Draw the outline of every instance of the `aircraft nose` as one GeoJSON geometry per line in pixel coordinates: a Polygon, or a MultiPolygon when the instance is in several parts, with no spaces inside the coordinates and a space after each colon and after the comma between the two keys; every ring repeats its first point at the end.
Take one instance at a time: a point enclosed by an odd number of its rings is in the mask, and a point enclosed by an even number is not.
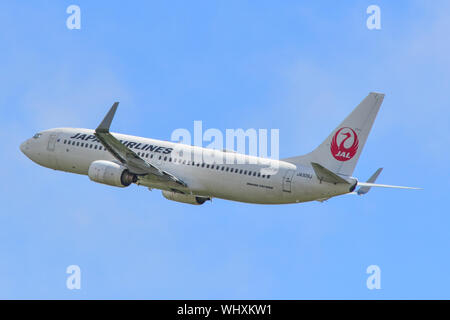
{"type": "Polygon", "coordinates": [[[29,141],[28,140],[24,141],[20,146],[20,149],[22,152],[23,153],[28,157],[29,151],[29,141]]]}

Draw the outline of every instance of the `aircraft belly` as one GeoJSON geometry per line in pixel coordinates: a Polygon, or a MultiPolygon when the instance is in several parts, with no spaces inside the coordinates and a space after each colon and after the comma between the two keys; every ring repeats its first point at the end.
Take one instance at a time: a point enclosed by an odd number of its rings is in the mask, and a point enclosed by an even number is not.
{"type": "Polygon", "coordinates": [[[268,181],[260,178],[238,179],[232,179],[235,177],[216,177],[218,178],[204,184],[210,191],[210,195],[213,197],[250,203],[285,203],[284,199],[280,198],[279,190],[272,181],[268,181]]]}
{"type": "MultiPolygon", "coordinates": [[[[200,168],[196,167],[173,165],[163,166],[187,184],[189,191],[196,195],[252,203],[285,203],[284,199],[280,199],[279,188],[275,187],[278,183],[275,177],[268,179],[249,176],[247,177],[239,174],[231,173],[227,173],[213,169],[200,168]]],[[[149,187],[163,189],[163,187],[155,184],[149,187]]]]}

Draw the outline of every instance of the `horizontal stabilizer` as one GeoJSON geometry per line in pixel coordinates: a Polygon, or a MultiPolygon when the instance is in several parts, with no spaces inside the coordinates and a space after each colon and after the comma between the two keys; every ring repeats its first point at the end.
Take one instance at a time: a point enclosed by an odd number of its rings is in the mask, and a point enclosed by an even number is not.
{"type": "Polygon", "coordinates": [[[363,187],[377,187],[390,188],[407,189],[422,190],[422,188],[411,187],[401,186],[388,185],[371,183],[363,182],[358,182],[358,184],[356,185],[363,187]]]}
{"type": "Polygon", "coordinates": [[[350,184],[348,181],[337,175],[336,174],[320,165],[320,164],[312,162],[311,164],[319,180],[331,183],[341,183],[350,184]]]}
{"type": "MultiPolygon", "coordinates": [[[[367,183],[375,183],[376,180],[383,169],[384,168],[379,168],[367,181],[367,183]]],[[[357,192],[358,195],[363,195],[369,192],[371,187],[367,186],[363,186],[359,188],[357,192]]]]}

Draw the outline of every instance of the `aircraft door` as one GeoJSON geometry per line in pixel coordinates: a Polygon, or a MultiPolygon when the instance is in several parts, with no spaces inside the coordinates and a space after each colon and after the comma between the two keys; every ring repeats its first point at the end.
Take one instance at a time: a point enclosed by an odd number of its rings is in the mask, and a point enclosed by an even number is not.
{"type": "Polygon", "coordinates": [[[295,170],[287,170],[283,178],[282,186],[282,190],[285,192],[291,192],[292,186],[292,181],[295,170]]]}
{"type": "Polygon", "coordinates": [[[47,149],[48,151],[52,151],[52,153],[55,149],[55,146],[57,138],[57,134],[51,134],[49,138],[48,143],[47,149]]]}
{"type": "Polygon", "coordinates": [[[58,157],[60,157],[60,156],[57,151],[56,153],[55,151],[56,147],[56,144],[58,140],[59,134],[51,133],[48,140],[47,149],[47,155],[48,167],[55,169],[59,169],[58,162],[58,157]]]}

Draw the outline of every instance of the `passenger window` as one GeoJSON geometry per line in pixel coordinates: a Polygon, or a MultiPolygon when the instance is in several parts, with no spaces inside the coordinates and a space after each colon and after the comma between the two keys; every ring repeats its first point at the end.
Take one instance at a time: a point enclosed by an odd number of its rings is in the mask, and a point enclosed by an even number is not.
{"type": "Polygon", "coordinates": [[[243,170],[241,169],[239,172],[239,174],[242,174],[243,170]]]}
{"type": "Polygon", "coordinates": [[[160,157],[157,159],[161,160],[162,156],[158,156],[160,157]]]}
{"type": "Polygon", "coordinates": [[[203,168],[205,165],[205,163],[202,163],[201,167],[203,168]]]}
{"type": "Polygon", "coordinates": [[[211,165],[211,169],[214,169],[214,165],[211,165]]]}
{"type": "Polygon", "coordinates": [[[62,143],[66,144],[67,140],[63,140],[65,141],[62,143]]]}
{"type": "Polygon", "coordinates": [[[165,158],[164,156],[164,161],[168,160],[167,159],[167,155],[165,158]]]}
{"type": "Polygon", "coordinates": [[[253,176],[256,176],[256,172],[255,173],[254,171],[253,176]]]}
{"type": "Polygon", "coordinates": [[[80,144],[80,142],[77,142],[77,146],[81,145],[80,144]]]}

